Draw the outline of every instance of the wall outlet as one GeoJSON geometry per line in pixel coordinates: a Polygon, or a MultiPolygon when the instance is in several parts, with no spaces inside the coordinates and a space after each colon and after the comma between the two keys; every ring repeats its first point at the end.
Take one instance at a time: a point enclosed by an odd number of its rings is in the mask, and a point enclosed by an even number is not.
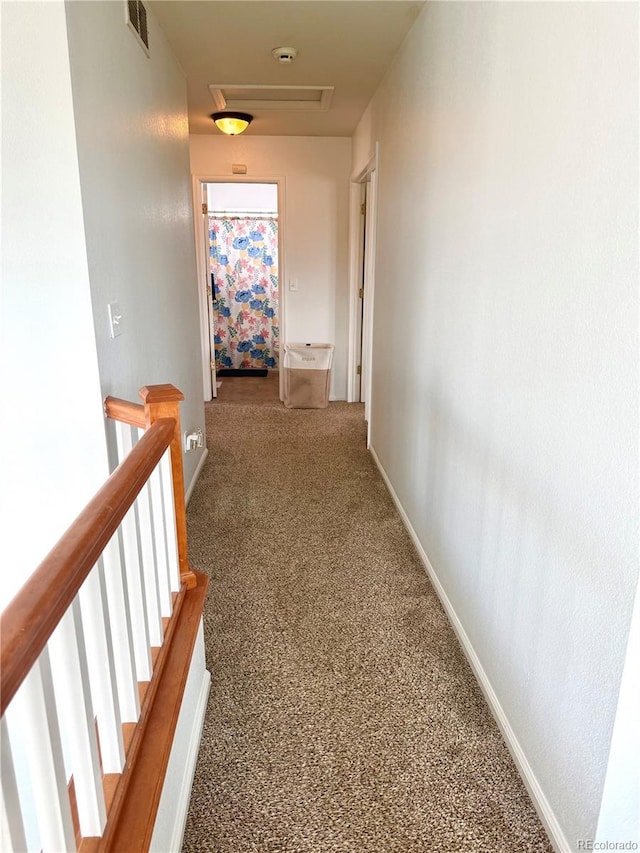
{"type": "Polygon", "coordinates": [[[199,429],[184,433],[184,446],[185,452],[187,452],[204,447],[204,438],[203,431],[200,429],[199,429]]]}

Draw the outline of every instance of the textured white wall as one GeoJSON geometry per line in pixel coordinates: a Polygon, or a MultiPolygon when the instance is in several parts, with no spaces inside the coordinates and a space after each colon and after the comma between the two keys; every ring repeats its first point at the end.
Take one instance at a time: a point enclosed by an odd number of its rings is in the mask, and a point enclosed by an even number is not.
{"type": "Polygon", "coordinates": [[[477,653],[529,763],[570,844],[595,836],[638,571],[638,101],[638,4],[427,3],[368,110],[354,140],[357,172],[380,140],[379,200],[374,333],[372,439],[373,445],[477,653]]]}
{"type": "Polygon", "coordinates": [[[264,178],[285,177],[285,197],[283,226],[286,286],[290,278],[298,279],[298,292],[285,291],[286,341],[309,341],[333,343],[335,347],[331,393],[332,399],[346,399],[348,315],[348,200],[351,159],[351,140],[343,138],[289,137],[228,137],[208,135],[191,135],[191,173],[204,177],[231,177],[231,163],[245,163],[248,168],[248,177],[264,178]]]}
{"type": "MultiPolygon", "coordinates": [[[[68,2],[67,10],[73,90],[91,289],[103,393],[136,400],[138,389],[145,384],[171,382],[186,395],[181,410],[183,431],[204,427],[201,360],[186,109],[185,79],[153,15],[149,12],[150,58],[146,56],[125,23],[123,2],[90,2],[68,2]],[[117,299],[123,314],[124,333],[113,341],[109,335],[107,304],[117,299]]],[[[203,450],[185,455],[185,482],[188,487],[203,450]]]]}
{"type": "Polygon", "coordinates": [[[108,471],[84,235],[64,6],[62,2],[2,4],[2,363],[3,413],[0,419],[2,462],[0,557],[0,606],[8,602],[107,477],[108,471]]]}

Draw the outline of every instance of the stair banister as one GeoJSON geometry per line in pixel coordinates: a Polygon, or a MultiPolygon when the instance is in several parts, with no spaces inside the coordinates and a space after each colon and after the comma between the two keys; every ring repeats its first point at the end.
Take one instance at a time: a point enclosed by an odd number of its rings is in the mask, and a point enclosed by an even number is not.
{"type": "Polygon", "coordinates": [[[4,611],[1,618],[0,666],[2,689],[0,700],[0,715],[4,712],[85,580],[164,452],[174,431],[174,423],[169,419],[161,419],[153,431],[148,431],[132,452],[126,463],[115,471],[20,590],[4,611]]]}
{"type": "Polygon", "coordinates": [[[2,741],[2,823],[9,833],[9,850],[25,850],[27,834],[36,832],[36,849],[94,851],[148,851],[209,580],[189,567],[179,405],[184,396],[173,385],[153,385],[140,390],[143,405],[109,396],[104,402],[105,414],[115,422],[121,463],[4,611],[0,621],[0,686],[2,741]],[[26,745],[30,778],[24,779],[27,764],[13,759],[26,745]],[[23,802],[25,780],[36,799],[23,802]],[[52,664],[57,667],[58,683],[54,683],[52,664]],[[23,774],[22,784],[17,781],[16,770],[23,774]]]}
{"type": "Polygon", "coordinates": [[[185,494],[180,413],[180,404],[184,399],[184,394],[172,384],[157,384],[142,387],[138,393],[144,405],[136,404],[110,396],[105,399],[104,407],[107,417],[123,423],[142,428],[148,428],[158,420],[164,418],[173,418],[175,422],[174,434],[170,446],[172,477],[179,565],[181,581],[189,588],[193,588],[196,584],[195,576],[189,564],[188,554],[185,494]]]}

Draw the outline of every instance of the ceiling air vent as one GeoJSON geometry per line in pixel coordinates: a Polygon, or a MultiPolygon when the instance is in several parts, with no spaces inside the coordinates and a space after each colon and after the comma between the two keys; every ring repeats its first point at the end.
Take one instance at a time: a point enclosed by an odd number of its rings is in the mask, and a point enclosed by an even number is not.
{"type": "Polygon", "coordinates": [[[147,22],[147,11],[141,0],[127,0],[126,6],[127,8],[127,22],[129,26],[136,35],[147,56],[149,55],[149,42],[147,22]]]}
{"type": "Polygon", "coordinates": [[[210,84],[209,88],[216,110],[240,110],[324,112],[329,109],[334,91],[334,86],[286,85],[210,84]]]}

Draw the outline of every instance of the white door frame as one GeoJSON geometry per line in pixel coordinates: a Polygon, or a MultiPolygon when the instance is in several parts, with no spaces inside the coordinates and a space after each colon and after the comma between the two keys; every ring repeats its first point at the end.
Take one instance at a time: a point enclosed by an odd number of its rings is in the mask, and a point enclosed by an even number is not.
{"type": "Polygon", "coordinates": [[[378,159],[378,142],[374,154],[363,169],[351,178],[350,193],[350,299],[348,377],[348,402],[359,402],[357,368],[360,356],[362,397],[365,404],[365,419],[368,425],[367,440],[369,444],[371,428],[371,410],[373,319],[375,272],[375,253],[378,159]],[[367,205],[364,263],[364,304],[362,314],[362,350],[360,353],[359,328],[360,305],[358,292],[361,279],[362,245],[361,210],[362,184],[369,182],[367,205]]]}
{"type": "Polygon", "coordinates": [[[349,302],[349,315],[347,381],[347,402],[360,402],[360,391],[361,385],[357,370],[358,365],[361,364],[361,354],[362,332],[361,323],[363,319],[360,303],[359,292],[363,274],[363,233],[361,207],[364,195],[362,183],[352,179],[350,183],[349,231],[350,235],[349,243],[350,261],[349,279],[350,283],[349,302]]]}
{"type": "Polygon", "coordinates": [[[205,239],[205,230],[203,226],[202,211],[203,185],[211,183],[233,183],[276,184],[278,204],[278,293],[279,337],[279,397],[283,400],[283,388],[284,372],[282,368],[284,350],[286,318],[285,303],[285,248],[284,240],[285,226],[285,181],[284,177],[212,176],[193,175],[193,195],[196,255],[203,375],[203,390],[205,403],[216,396],[216,389],[212,380],[211,364],[214,359],[212,349],[209,316],[209,301],[208,290],[210,281],[208,245],[205,239]]]}

